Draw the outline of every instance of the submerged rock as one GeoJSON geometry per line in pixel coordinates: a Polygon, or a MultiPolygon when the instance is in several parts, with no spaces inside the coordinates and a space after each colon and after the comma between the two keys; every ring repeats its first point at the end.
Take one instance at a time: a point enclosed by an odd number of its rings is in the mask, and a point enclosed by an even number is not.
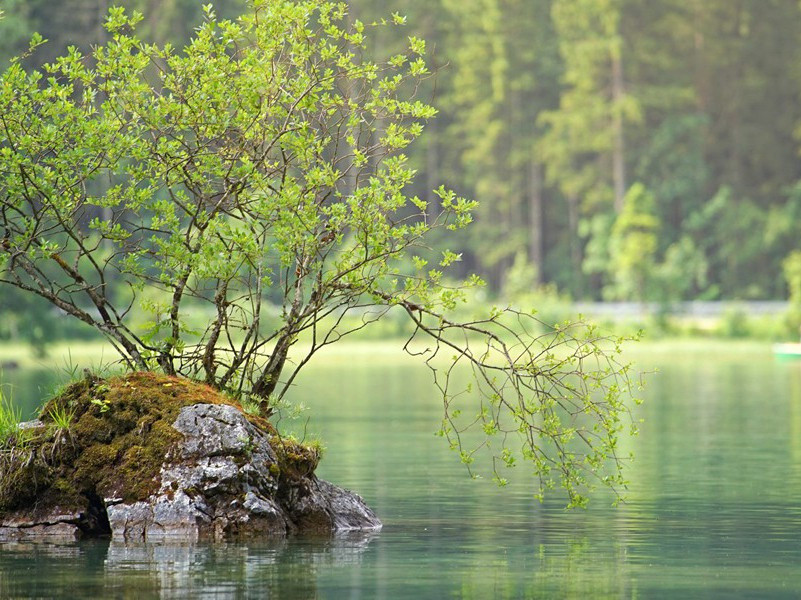
{"type": "Polygon", "coordinates": [[[317,478],[313,473],[319,459],[315,449],[280,438],[265,420],[247,414],[208,387],[188,381],[144,372],[106,381],[88,380],[74,385],[47,405],[38,421],[21,428],[17,439],[9,441],[0,461],[0,538],[110,536],[116,540],[135,541],[166,539],[222,539],[380,529],[380,521],[359,496],[317,478]],[[70,426],[58,429],[64,415],[70,415],[70,426]]]}

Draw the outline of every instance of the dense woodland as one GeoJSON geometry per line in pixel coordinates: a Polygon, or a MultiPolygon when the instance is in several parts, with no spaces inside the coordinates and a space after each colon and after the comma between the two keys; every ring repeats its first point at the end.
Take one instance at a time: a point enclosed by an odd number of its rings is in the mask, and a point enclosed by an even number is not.
{"type": "MultiPolygon", "coordinates": [[[[793,0],[349,0],[351,19],[370,24],[395,12],[408,16],[405,29],[367,28],[375,57],[389,56],[413,34],[428,39],[429,60],[438,70],[418,94],[440,110],[411,152],[418,174],[412,192],[426,198],[441,183],[480,201],[476,223],[462,243],[462,269],[483,274],[495,292],[503,292],[510,272],[525,275],[524,287],[550,283],[573,298],[607,300],[762,299],[787,297],[781,264],[801,240],[801,5],[793,0]]],[[[3,64],[26,48],[31,32],[38,31],[50,42],[25,59],[31,67],[56,57],[71,43],[86,48],[103,38],[102,18],[111,2],[102,0],[3,0],[4,20],[0,22],[0,58],[3,64]]],[[[132,0],[119,3],[142,10],[146,16],[139,35],[157,41],[185,42],[203,16],[198,0],[132,0]]],[[[243,8],[244,0],[220,0],[214,4],[220,14],[234,16],[243,8]]]]}

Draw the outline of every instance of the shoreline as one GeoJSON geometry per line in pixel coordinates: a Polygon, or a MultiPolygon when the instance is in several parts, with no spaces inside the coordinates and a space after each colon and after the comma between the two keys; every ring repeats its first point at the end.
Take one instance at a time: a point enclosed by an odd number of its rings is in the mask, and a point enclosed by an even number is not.
{"type": "MultiPolygon", "coordinates": [[[[102,341],[72,341],[63,340],[48,346],[48,355],[43,358],[36,358],[29,344],[0,341],[0,378],[3,372],[18,369],[45,369],[64,372],[86,368],[103,370],[114,365],[119,359],[113,347],[102,341]],[[15,364],[9,368],[9,363],[15,364]]],[[[635,360],[638,356],[677,352],[688,353],[713,351],[726,354],[761,354],[770,355],[773,341],[744,338],[706,337],[670,337],[648,340],[647,336],[642,341],[624,344],[624,355],[635,360]]],[[[351,361],[354,355],[369,358],[371,362],[398,361],[417,362],[416,358],[403,353],[404,338],[381,340],[349,340],[340,342],[322,350],[313,359],[313,364],[351,361]]]]}

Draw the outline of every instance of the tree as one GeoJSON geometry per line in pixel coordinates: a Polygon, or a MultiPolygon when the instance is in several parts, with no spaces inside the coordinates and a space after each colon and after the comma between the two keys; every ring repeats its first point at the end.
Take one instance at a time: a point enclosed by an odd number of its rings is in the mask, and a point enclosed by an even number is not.
{"type": "Polygon", "coordinates": [[[443,5],[453,25],[447,50],[452,76],[444,96],[444,104],[455,117],[447,129],[448,166],[455,183],[481,199],[469,248],[476,256],[476,262],[498,285],[503,283],[505,268],[511,266],[519,250],[528,247],[528,259],[538,268],[535,278],[538,282],[544,270],[545,217],[542,163],[535,144],[541,132],[536,117],[543,110],[556,108],[558,101],[560,63],[550,13],[551,0],[520,2],[443,0],[443,5]]]}
{"type": "Polygon", "coordinates": [[[636,183],[630,188],[623,201],[623,206],[612,227],[609,242],[610,259],[609,264],[611,284],[608,289],[608,295],[613,299],[644,301],[653,299],[653,277],[656,264],[657,236],[659,228],[659,221],[654,215],[654,197],[641,183],[636,183]]]}
{"type": "Polygon", "coordinates": [[[548,181],[560,189],[567,201],[570,226],[574,239],[571,253],[575,271],[581,272],[582,252],[575,240],[581,215],[608,211],[612,206],[617,214],[621,210],[626,189],[624,151],[624,124],[639,118],[639,106],[635,98],[625,92],[623,65],[624,41],[620,29],[622,2],[618,0],[554,0],[552,12],[564,64],[563,87],[558,109],[543,112],[539,118],[547,130],[539,142],[546,167],[548,181]]]}
{"type": "MultiPolygon", "coordinates": [[[[409,36],[407,49],[379,65],[363,58],[367,26],[348,17],[346,4],[319,0],[253,0],[250,11],[235,21],[218,19],[209,5],[195,37],[183,51],[140,41],[134,30],[142,15],[112,8],[106,23],[110,39],[86,56],[74,48],[41,71],[26,72],[16,60],[0,79],[0,216],[1,282],[35,294],[106,335],[129,366],[196,378],[231,393],[252,396],[267,417],[304,366],[318,350],[373,322],[394,308],[404,311],[416,328],[405,349],[426,358],[444,398],[443,433],[469,466],[479,448],[489,448],[497,466],[526,461],[544,489],[561,484],[573,505],[583,504],[589,475],[617,490],[623,483],[617,441],[627,409],[628,368],[617,362],[618,343],[579,323],[544,331],[534,316],[506,309],[463,323],[447,315],[463,299],[463,286],[446,286],[444,271],[460,257],[448,250],[433,258],[425,243],[433,229],[458,230],[469,224],[475,204],[442,187],[433,194],[441,206],[432,219],[428,201],[403,194],[414,175],[403,152],[436,111],[413,97],[420,80],[428,76],[424,41],[409,36]],[[475,383],[460,390],[455,375],[462,364],[472,367],[475,383]],[[132,317],[138,306],[152,315],[147,329],[137,328],[132,317]],[[476,443],[465,431],[477,427],[485,436],[476,443]],[[272,315],[269,300],[280,305],[272,315]]],[[[404,21],[396,14],[384,26],[404,21]]]]}

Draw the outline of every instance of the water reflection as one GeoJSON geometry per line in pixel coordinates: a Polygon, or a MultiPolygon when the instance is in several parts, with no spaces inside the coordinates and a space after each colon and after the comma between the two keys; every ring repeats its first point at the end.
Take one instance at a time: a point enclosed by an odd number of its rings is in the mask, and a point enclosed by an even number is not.
{"type": "Polygon", "coordinates": [[[0,545],[0,597],[187,598],[317,598],[319,594],[317,580],[320,570],[358,566],[364,553],[377,534],[356,532],[325,538],[297,538],[253,544],[184,545],[180,544],[132,544],[101,541],[66,543],[9,543],[0,545]]]}
{"type": "Polygon", "coordinates": [[[794,476],[801,481],[801,363],[794,363],[788,366],[791,374],[790,381],[790,417],[789,421],[790,427],[790,448],[792,459],[792,463],[795,469],[794,476]]]}

